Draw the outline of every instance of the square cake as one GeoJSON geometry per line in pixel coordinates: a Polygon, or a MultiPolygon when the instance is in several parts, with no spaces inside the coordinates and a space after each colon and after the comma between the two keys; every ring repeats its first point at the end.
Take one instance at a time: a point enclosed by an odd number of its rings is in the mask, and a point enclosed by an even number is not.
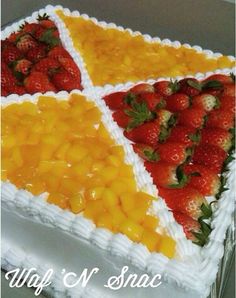
{"type": "Polygon", "coordinates": [[[31,16],[2,30],[2,66],[1,70],[2,110],[2,167],[1,171],[2,189],[2,267],[7,271],[17,268],[36,268],[41,277],[51,268],[53,272],[50,284],[44,290],[53,297],[153,297],[204,298],[209,295],[211,286],[216,279],[219,263],[224,253],[224,241],[234,208],[234,172],[235,68],[235,58],[188,45],[152,37],[112,24],[108,24],[62,7],[49,5],[31,16]],[[115,289],[106,285],[110,277],[119,275],[127,267],[130,274],[147,275],[151,278],[161,275],[161,284],[157,287],[133,287],[129,285],[115,289]],[[86,267],[89,271],[99,267],[99,271],[85,287],[75,281],[86,267]],[[63,277],[64,272],[73,272],[72,286],[65,285],[63,277]]]}

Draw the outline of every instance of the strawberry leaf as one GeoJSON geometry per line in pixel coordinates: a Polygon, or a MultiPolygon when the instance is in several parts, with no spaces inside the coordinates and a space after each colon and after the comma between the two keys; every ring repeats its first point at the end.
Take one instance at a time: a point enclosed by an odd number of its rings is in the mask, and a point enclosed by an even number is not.
{"type": "Polygon", "coordinates": [[[199,131],[193,134],[188,135],[188,137],[191,141],[195,143],[199,143],[201,139],[201,135],[200,135],[199,131]]]}
{"type": "Polygon", "coordinates": [[[159,156],[158,156],[157,152],[156,152],[153,150],[144,149],[143,152],[146,157],[148,161],[157,161],[159,160],[159,156]]]}
{"type": "Polygon", "coordinates": [[[177,167],[176,171],[176,175],[178,182],[179,183],[173,184],[168,185],[168,187],[173,188],[183,188],[187,183],[189,179],[189,177],[185,174],[181,165],[177,167]]]}
{"type": "Polygon", "coordinates": [[[200,91],[202,90],[202,88],[201,84],[192,80],[187,80],[187,84],[191,87],[200,91]]]}
{"type": "Polygon", "coordinates": [[[134,100],[136,99],[136,95],[134,93],[130,92],[124,97],[124,102],[129,105],[131,105],[134,100]]]}
{"type": "Polygon", "coordinates": [[[202,85],[202,89],[208,89],[210,88],[219,89],[223,88],[223,84],[220,82],[216,80],[210,80],[212,81],[208,81],[202,85]]]}

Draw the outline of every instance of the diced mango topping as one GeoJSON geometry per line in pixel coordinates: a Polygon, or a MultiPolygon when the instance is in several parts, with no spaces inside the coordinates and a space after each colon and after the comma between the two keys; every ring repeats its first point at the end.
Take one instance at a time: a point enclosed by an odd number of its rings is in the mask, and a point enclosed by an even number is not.
{"type": "Polygon", "coordinates": [[[90,77],[95,85],[99,85],[123,83],[130,81],[134,82],[151,78],[166,77],[173,77],[194,74],[201,72],[212,71],[219,68],[230,68],[235,66],[235,61],[231,61],[228,57],[224,56],[217,58],[209,58],[204,54],[183,46],[176,48],[172,46],[164,45],[158,42],[147,42],[141,35],[132,36],[127,30],[123,31],[110,28],[105,28],[96,24],[90,20],[86,20],[81,17],[65,16],[62,11],[58,9],[57,13],[64,22],[69,31],[75,47],[81,54],[85,61],[90,77]]]}
{"type": "MultiPolygon", "coordinates": [[[[147,214],[148,210],[155,198],[143,192],[137,190],[134,175],[131,166],[124,163],[124,151],[121,146],[117,146],[108,133],[101,121],[101,113],[93,104],[80,95],[72,94],[69,100],[62,100],[58,101],[52,97],[41,96],[36,104],[29,102],[9,105],[2,109],[2,120],[4,129],[2,131],[2,180],[8,180],[20,188],[26,189],[36,195],[46,192],[50,193],[47,199],[49,203],[57,205],[63,209],[67,209],[76,214],[83,212],[84,216],[92,220],[99,227],[106,228],[116,233],[121,232],[134,241],[143,243],[152,251],[161,250],[163,254],[173,257],[175,248],[170,248],[158,240],[168,236],[161,236],[155,232],[158,225],[157,218],[147,214]]],[[[170,239],[166,238],[169,244],[170,239]]]]}

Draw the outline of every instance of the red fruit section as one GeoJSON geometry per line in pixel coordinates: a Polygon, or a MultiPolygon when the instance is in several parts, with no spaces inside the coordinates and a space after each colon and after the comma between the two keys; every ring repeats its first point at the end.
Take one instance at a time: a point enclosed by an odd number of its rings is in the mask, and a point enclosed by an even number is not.
{"type": "Polygon", "coordinates": [[[182,225],[187,238],[202,246],[206,243],[211,230],[210,223],[212,215],[212,210],[205,196],[214,196],[218,200],[224,188],[222,175],[227,169],[227,162],[232,160],[231,155],[233,150],[235,99],[233,92],[235,88],[233,76],[218,74],[200,81],[192,78],[187,78],[179,81],[159,81],[152,85],[144,84],[137,85],[128,90],[105,95],[104,100],[113,113],[113,118],[124,131],[124,135],[133,143],[134,151],[143,159],[145,167],[151,175],[159,193],[172,211],[177,222],[182,225]]]}
{"type": "Polygon", "coordinates": [[[62,90],[69,92],[74,89],[82,90],[81,79],[81,74],[79,69],[70,55],[63,47],[59,37],[59,33],[55,23],[46,15],[38,16],[38,22],[32,23],[25,22],[18,31],[13,33],[6,39],[1,42],[1,59],[2,63],[1,76],[1,82],[2,96],[7,96],[11,94],[15,94],[22,95],[26,93],[33,94],[37,92],[44,93],[48,91],[58,92],[62,90]]]}

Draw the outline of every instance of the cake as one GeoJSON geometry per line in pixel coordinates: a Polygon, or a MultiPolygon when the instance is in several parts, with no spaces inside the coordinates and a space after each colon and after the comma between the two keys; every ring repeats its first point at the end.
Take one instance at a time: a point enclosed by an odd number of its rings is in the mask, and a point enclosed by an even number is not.
{"type": "Polygon", "coordinates": [[[3,78],[2,83],[2,242],[2,267],[8,271],[14,268],[36,268],[41,277],[50,267],[54,270],[50,284],[44,289],[54,297],[145,297],[207,297],[217,274],[219,262],[224,253],[223,241],[234,207],[233,197],[234,165],[232,161],[235,101],[234,69],[235,59],[200,48],[151,37],[111,24],[107,24],[58,6],[48,6],[25,19],[6,28],[2,33],[3,78]],[[161,274],[161,285],[157,287],[123,287],[116,291],[104,286],[111,276],[119,276],[126,265],[130,274],[147,274],[151,277],[161,274]],[[85,267],[91,270],[96,267],[100,268],[85,288],[79,283],[74,287],[65,286],[62,275],[66,272],[75,272],[73,283],[85,267]]]}

